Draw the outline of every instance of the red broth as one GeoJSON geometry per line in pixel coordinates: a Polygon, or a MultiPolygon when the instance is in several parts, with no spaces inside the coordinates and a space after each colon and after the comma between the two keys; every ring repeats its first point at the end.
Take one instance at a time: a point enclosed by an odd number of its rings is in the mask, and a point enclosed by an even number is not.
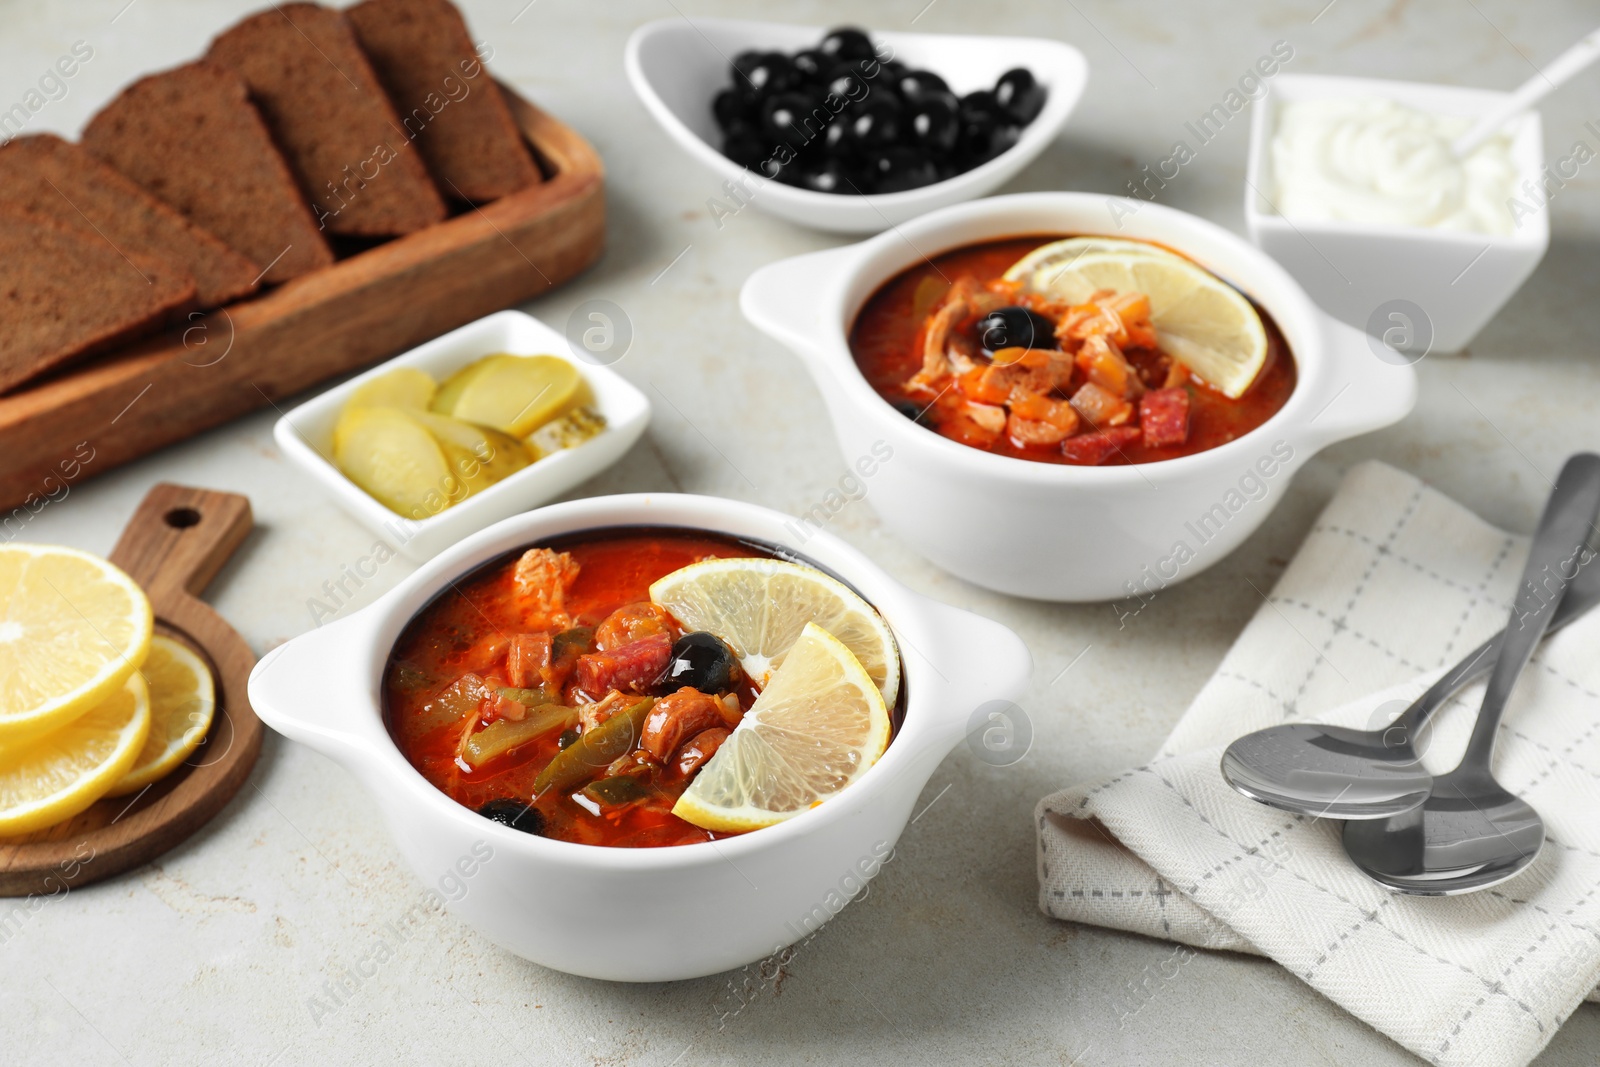
{"type": "MultiPolygon", "coordinates": [[[[451,585],[413,618],[396,642],[384,675],[385,723],[404,756],[431,784],[474,812],[495,801],[532,802],[537,777],[558,753],[560,729],[521,745],[473,769],[457,759],[465,720],[442,721],[437,711],[441,694],[469,672],[494,680],[509,671],[508,644],[530,628],[527,601],[518,593],[512,576],[524,549],[487,564],[451,585]]],[[[580,569],[564,600],[571,627],[595,627],[620,607],[648,601],[652,582],[691,563],[712,558],[773,557],[766,547],[712,534],[678,529],[619,528],[582,533],[542,542],[540,546],[568,554],[580,569]]],[[[652,771],[649,795],[636,802],[597,814],[573,799],[574,790],[551,790],[532,803],[540,835],[576,843],[620,847],[655,847],[714,840],[734,835],[707,831],[674,816],[670,808],[692,779],[668,765],[652,771]]],[[[745,710],[753,703],[757,691],[746,681],[734,693],[745,710]]]]}
{"type": "MultiPolygon", "coordinates": [[[[1023,255],[1061,236],[1037,235],[986,242],[953,250],[909,268],[885,283],[865,304],[851,328],[850,347],[861,373],[879,394],[909,416],[920,414],[919,423],[948,438],[1004,456],[1067,465],[1073,462],[1059,447],[1023,446],[1003,432],[993,442],[975,443],[946,421],[926,395],[913,395],[903,386],[922,365],[921,344],[925,317],[933,299],[941,299],[952,281],[967,275],[982,283],[997,279],[1023,255]]],[[[1268,336],[1268,356],[1252,387],[1236,400],[1193,379],[1188,382],[1189,430],[1186,442],[1153,448],[1140,441],[1124,442],[1103,462],[1107,465],[1154,462],[1202,452],[1234,440],[1261,425],[1282,408],[1296,386],[1296,367],[1283,335],[1267,311],[1254,304],[1268,336]]],[[[973,330],[972,320],[959,327],[973,330]]]]}

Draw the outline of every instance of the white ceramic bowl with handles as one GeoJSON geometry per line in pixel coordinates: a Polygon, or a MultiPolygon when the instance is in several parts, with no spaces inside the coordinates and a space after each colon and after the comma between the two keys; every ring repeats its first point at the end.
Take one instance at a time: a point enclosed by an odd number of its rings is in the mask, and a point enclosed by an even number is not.
{"type": "Polygon", "coordinates": [[[1055,601],[1099,601],[1146,595],[1207,568],[1232,551],[1267,517],[1296,468],[1331,443],[1392,424],[1408,413],[1416,400],[1416,378],[1411,367],[1380,358],[1365,334],[1319,310],[1281,265],[1241,238],[1199,217],[1151,203],[1089,193],[1035,193],[998,197],[939,210],[861,243],[790,258],[755,271],[743,286],[740,306],[751,324],[793,350],[806,364],[824,395],[845,460],[892,451],[867,484],[866,496],[887,526],[937,565],[978,585],[1012,595],[1055,601]],[[877,394],[858,369],[847,338],[858,311],[883,283],[924,258],[960,247],[1009,237],[1096,234],[1154,240],[1180,250],[1251,297],[1277,321],[1297,364],[1298,383],[1284,407],[1259,428],[1224,445],[1182,458],[1140,465],[1076,467],[999,456],[953,442],[908,419],[877,394]]]}
{"type": "Polygon", "coordinates": [[[502,521],[433,558],[378,601],[353,615],[291,640],[262,657],[249,680],[250,703],[267,725],[343,764],[374,794],[402,853],[428,886],[449,887],[447,906],[461,919],[516,955],[568,973],[620,982],[695,978],[750,963],[806,936],[838,911],[886,861],[928,776],[968,731],[969,718],[989,701],[1013,701],[1028,684],[1032,661],[1021,639],[999,624],[906,590],[848,544],[822,532],[794,547],[793,518],[758,506],[710,497],[662,494],[601,497],[554,505],[502,521]],[[645,850],[589,846],[524,834],[477,815],[428,783],[404,758],[385,727],[381,703],[382,675],[392,646],[402,629],[435,595],[474,568],[530,544],[566,533],[622,526],[685,527],[778,545],[836,574],[879,609],[901,645],[906,699],[904,722],[882,758],[842,794],[779,825],[715,842],[645,850]]]}

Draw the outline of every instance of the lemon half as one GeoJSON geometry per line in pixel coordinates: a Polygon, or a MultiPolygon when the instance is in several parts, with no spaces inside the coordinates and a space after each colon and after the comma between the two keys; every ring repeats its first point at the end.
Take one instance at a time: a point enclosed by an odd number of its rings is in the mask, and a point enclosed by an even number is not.
{"type": "Polygon", "coordinates": [[[865,773],[886,750],[892,726],[879,688],[848,647],[815,623],[809,623],[744,718],[675,804],[673,813],[695,825],[712,831],[739,832],[775,825],[837,794],[865,773]]]}

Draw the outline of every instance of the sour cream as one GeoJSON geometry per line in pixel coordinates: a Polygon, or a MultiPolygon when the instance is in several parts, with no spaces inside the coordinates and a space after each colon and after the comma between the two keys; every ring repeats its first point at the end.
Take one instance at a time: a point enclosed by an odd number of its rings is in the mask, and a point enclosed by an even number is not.
{"type": "Polygon", "coordinates": [[[1383,98],[1351,98],[1287,102],[1280,106],[1272,149],[1276,209],[1287,219],[1320,222],[1333,221],[1421,227],[1502,235],[1513,232],[1513,220],[1508,206],[1518,175],[1510,154],[1510,141],[1505,135],[1494,136],[1463,160],[1456,159],[1450,146],[1471,124],[1471,119],[1420,112],[1383,98]]]}

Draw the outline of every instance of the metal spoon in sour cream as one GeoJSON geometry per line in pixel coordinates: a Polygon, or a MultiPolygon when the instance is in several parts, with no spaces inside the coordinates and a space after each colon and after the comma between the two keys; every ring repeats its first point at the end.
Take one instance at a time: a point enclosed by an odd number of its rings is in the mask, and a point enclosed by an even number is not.
{"type": "Polygon", "coordinates": [[[1443,229],[1502,235],[1512,233],[1513,221],[1506,204],[1514,191],[1517,174],[1506,135],[1493,136],[1464,159],[1457,159],[1451,143],[1471,126],[1471,119],[1426,113],[1380,98],[1346,98],[1287,102],[1281,106],[1271,150],[1277,209],[1287,219],[1319,222],[1334,221],[1443,229]]]}

